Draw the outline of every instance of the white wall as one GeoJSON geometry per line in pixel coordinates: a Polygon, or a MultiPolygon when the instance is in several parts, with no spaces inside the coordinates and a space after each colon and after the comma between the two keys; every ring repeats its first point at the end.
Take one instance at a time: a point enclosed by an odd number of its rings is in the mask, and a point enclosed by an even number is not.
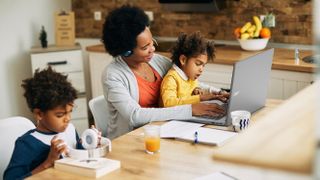
{"type": "Polygon", "coordinates": [[[32,73],[31,70],[30,56],[29,52],[31,47],[40,44],[38,39],[41,25],[44,25],[47,31],[49,44],[54,44],[54,12],[61,10],[65,10],[69,11],[71,8],[71,0],[0,0],[0,82],[0,118],[3,118],[16,115],[21,115],[31,118],[31,114],[28,109],[23,96],[23,91],[20,86],[23,79],[30,77],[32,73]]]}

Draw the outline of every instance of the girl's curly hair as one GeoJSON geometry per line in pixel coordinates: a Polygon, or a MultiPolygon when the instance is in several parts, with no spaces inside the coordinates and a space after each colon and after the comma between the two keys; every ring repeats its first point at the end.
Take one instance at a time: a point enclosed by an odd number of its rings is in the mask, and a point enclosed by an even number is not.
{"type": "Polygon", "coordinates": [[[21,86],[25,89],[24,96],[26,99],[29,108],[32,112],[36,108],[40,109],[43,112],[53,109],[59,106],[65,106],[73,102],[77,97],[77,92],[68,80],[66,75],[63,75],[55,71],[49,66],[48,68],[41,71],[38,68],[35,72],[33,77],[23,80],[21,86]]]}
{"type": "Polygon", "coordinates": [[[206,39],[203,37],[199,31],[189,34],[188,36],[186,33],[181,33],[178,38],[175,44],[170,50],[172,54],[171,58],[173,63],[177,65],[179,67],[181,67],[181,62],[180,64],[179,58],[181,55],[185,55],[188,59],[194,57],[196,57],[202,54],[206,54],[208,57],[208,61],[212,61],[215,57],[215,53],[214,42],[206,39]]]}

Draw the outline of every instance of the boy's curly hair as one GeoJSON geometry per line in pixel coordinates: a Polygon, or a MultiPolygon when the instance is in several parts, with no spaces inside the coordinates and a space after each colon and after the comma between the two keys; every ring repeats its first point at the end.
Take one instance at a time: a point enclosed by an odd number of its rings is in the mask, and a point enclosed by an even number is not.
{"type": "Polygon", "coordinates": [[[149,26],[149,21],[148,17],[143,10],[137,7],[132,6],[128,5],[125,5],[121,7],[110,12],[105,21],[104,26],[103,24],[102,41],[107,52],[113,56],[117,56],[122,54],[129,50],[133,50],[137,45],[137,41],[136,39],[139,34],[144,31],[147,26],[149,26]]]}
{"type": "Polygon", "coordinates": [[[189,34],[188,36],[186,33],[181,33],[178,38],[175,44],[170,50],[172,54],[171,58],[173,63],[177,65],[179,67],[181,67],[181,64],[179,58],[181,55],[185,55],[188,59],[194,57],[196,57],[202,54],[206,54],[208,57],[208,61],[212,61],[215,57],[215,54],[214,41],[211,41],[204,38],[199,31],[189,34]]]}
{"type": "Polygon", "coordinates": [[[43,112],[53,109],[59,106],[65,106],[70,103],[72,103],[77,97],[77,92],[68,80],[66,75],[63,75],[55,71],[49,66],[48,68],[41,71],[38,68],[35,72],[33,77],[23,80],[21,86],[25,89],[24,96],[26,99],[29,108],[32,112],[36,108],[40,109],[43,112]]]}

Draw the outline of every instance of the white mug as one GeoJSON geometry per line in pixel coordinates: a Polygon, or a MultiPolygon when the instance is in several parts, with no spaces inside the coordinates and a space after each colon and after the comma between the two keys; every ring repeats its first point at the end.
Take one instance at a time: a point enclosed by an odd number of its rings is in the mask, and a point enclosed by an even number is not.
{"type": "Polygon", "coordinates": [[[247,128],[250,122],[251,114],[249,111],[242,110],[238,110],[236,111],[232,111],[231,113],[232,123],[234,130],[238,132],[243,130],[247,128]]]}

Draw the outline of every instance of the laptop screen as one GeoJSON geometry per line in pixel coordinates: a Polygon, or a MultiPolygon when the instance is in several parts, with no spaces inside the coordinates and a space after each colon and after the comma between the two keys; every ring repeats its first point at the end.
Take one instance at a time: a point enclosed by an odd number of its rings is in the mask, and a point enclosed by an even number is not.
{"type": "MultiPolygon", "coordinates": [[[[267,95],[268,84],[271,70],[274,49],[270,49],[259,53],[246,59],[239,61],[234,64],[231,83],[231,87],[230,98],[227,105],[227,115],[223,117],[214,118],[206,117],[193,117],[189,121],[197,122],[207,124],[212,124],[216,125],[229,126],[232,122],[230,115],[231,112],[237,110],[244,110],[249,111],[252,113],[263,107],[264,107],[267,95]]],[[[217,100],[213,100],[212,103],[217,103],[217,100]]],[[[218,104],[222,104],[221,102],[218,104]]]]}
{"type": "MultiPolygon", "coordinates": [[[[235,110],[244,110],[249,111],[252,113],[264,107],[267,96],[267,92],[269,81],[274,51],[274,49],[269,49],[258,54],[250,57],[244,60],[238,62],[234,64],[231,86],[231,94],[228,106],[228,115],[235,110]]],[[[231,125],[231,118],[228,116],[226,125],[231,125]]]]}

